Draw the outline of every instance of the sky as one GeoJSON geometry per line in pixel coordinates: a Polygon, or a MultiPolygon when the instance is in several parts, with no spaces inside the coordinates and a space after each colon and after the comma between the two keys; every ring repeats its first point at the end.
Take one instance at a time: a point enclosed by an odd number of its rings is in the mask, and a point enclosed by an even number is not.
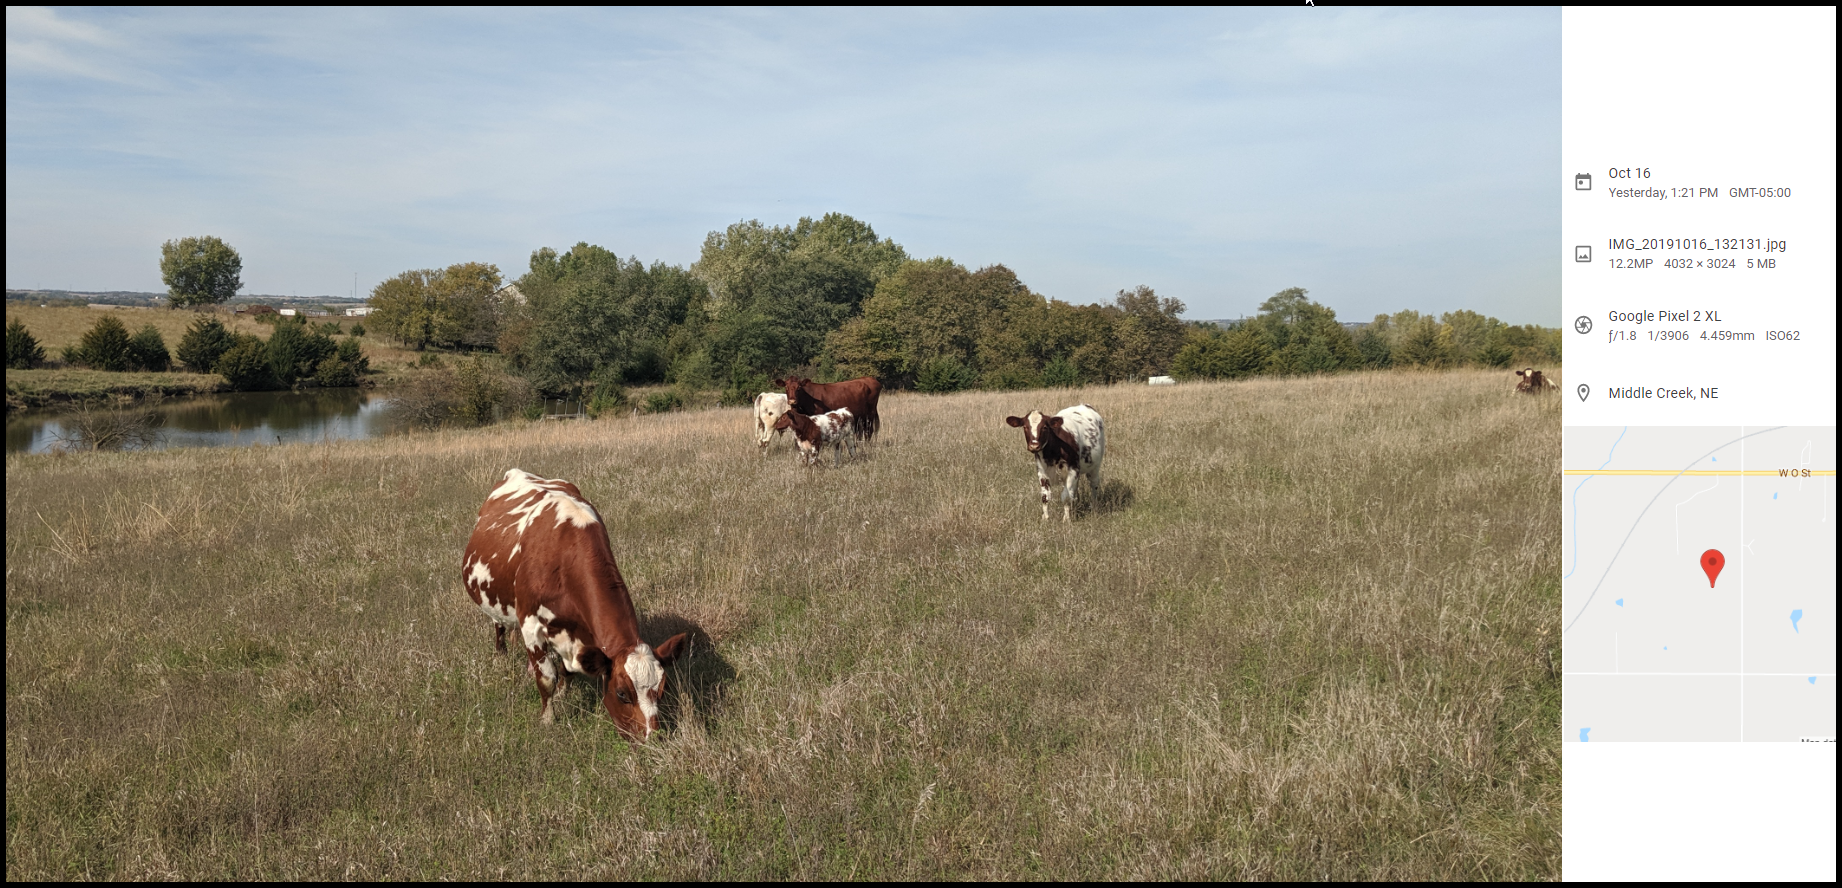
{"type": "Polygon", "coordinates": [[[708,234],[745,219],[776,225],[842,211],[922,257],[947,256],[971,269],[1003,263],[1038,293],[1075,303],[1100,302],[1139,284],[1186,302],[1190,319],[1238,318],[1284,287],[1301,287],[1349,321],[1383,312],[1473,309],[1513,323],[1560,324],[1560,30],[1560,10],[1193,9],[1165,10],[119,10],[6,8],[6,288],[164,291],[157,265],[164,240],[216,234],[241,253],[246,294],[351,296],[405,270],[484,260],[514,279],[535,249],[591,242],[645,262],[694,263],[708,234]]]}

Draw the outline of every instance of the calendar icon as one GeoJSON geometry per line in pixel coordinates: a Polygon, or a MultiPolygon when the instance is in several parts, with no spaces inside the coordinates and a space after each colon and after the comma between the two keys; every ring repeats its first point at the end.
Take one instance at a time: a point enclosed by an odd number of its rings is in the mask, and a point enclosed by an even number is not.
{"type": "Polygon", "coordinates": [[[1576,190],[1591,190],[1592,187],[1590,174],[1581,173],[1574,176],[1574,186],[1576,190]]]}

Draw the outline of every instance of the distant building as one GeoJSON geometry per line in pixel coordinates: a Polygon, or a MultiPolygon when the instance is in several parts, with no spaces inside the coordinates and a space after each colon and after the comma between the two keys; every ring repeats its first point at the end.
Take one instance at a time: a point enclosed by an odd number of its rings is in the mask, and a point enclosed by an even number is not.
{"type": "Polygon", "coordinates": [[[290,308],[284,308],[279,310],[279,315],[291,317],[297,315],[297,310],[290,308]]]}
{"type": "Polygon", "coordinates": [[[361,317],[368,316],[371,312],[371,306],[363,306],[348,308],[344,310],[345,317],[361,317]]]}
{"type": "Polygon", "coordinates": [[[502,303],[509,303],[524,304],[526,299],[516,284],[508,284],[496,292],[495,296],[499,298],[502,303]]]}

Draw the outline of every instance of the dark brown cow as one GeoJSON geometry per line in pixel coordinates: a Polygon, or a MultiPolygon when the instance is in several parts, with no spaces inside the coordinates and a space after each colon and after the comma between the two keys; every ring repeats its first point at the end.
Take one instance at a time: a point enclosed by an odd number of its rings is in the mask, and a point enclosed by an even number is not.
{"type": "Polygon", "coordinates": [[[1538,394],[1548,389],[1558,389],[1558,385],[1540,371],[1529,368],[1515,371],[1515,375],[1521,378],[1516,385],[1516,392],[1528,394],[1538,394]]]}
{"type": "Polygon", "coordinates": [[[807,378],[775,379],[776,386],[784,386],[792,409],[810,417],[841,409],[849,409],[853,417],[853,430],[858,438],[867,441],[880,429],[880,419],[877,409],[881,388],[880,382],[872,377],[862,377],[838,383],[816,383],[807,378]]]}
{"type": "Polygon", "coordinates": [[[542,700],[541,723],[553,723],[553,698],[567,686],[567,671],[591,676],[601,683],[606,711],[624,735],[643,742],[658,726],[658,703],[665,684],[665,670],[680,652],[688,637],[681,632],[653,650],[640,639],[634,606],[616,564],[599,515],[570,482],[545,479],[512,468],[483,504],[463,557],[463,583],[471,598],[493,620],[498,650],[505,651],[505,630],[516,627],[520,632],[542,700]]]}

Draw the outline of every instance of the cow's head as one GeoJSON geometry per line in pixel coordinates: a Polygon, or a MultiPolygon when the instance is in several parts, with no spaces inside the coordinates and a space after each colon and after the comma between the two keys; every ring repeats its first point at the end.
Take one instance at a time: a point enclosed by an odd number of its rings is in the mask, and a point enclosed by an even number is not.
{"type": "Polygon", "coordinates": [[[1025,432],[1027,449],[1032,453],[1040,453],[1048,436],[1059,434],[1064,420],[1059,416],[1045,416],[1039,411],[1031,411],[1027,417],[1010,416],[1005,420],[1009,426],[1023,428],[1025,432]]]}
{"type": "Polygon", "coordinates": [[[770,429],[776,431],[785,430],[791,428],[793,424],[793,411],[789,410],[780,415],[774,422],[770,429]]]}
{"type": "Polygon", "coordinates": [[[620,731],[631,740],[643,742],[659,727],[659,703],[666,684],[666,669],[677,658],[688,638],[687,632],[672,637],[654,649],[642,643],[620,654],[612,662],[604,695],[604,707],[620,731]]]}
{"type": "Polygon", "coordinates": [[[1531,368],[1524,369],[1515,371],[1515,375],[1531,380],[1536,376],[1537,372],[1531,368]]]}

